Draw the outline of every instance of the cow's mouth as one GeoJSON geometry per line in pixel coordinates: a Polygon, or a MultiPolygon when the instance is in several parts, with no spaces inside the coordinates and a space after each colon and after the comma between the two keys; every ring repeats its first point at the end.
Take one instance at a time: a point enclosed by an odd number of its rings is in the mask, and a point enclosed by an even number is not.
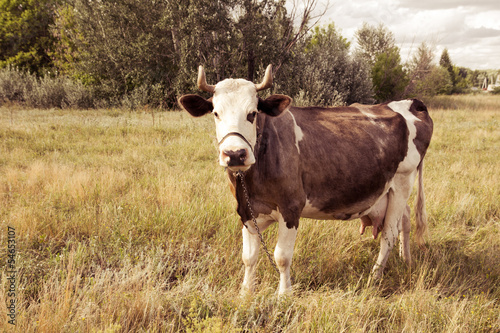
{"type": "Polygon", "coordinates": [[[232,171],[234,172],[241,171],[246,171],[252,166],[250,165],[234,165],[232,166],[228,165],[227,168],[232,171]]]}

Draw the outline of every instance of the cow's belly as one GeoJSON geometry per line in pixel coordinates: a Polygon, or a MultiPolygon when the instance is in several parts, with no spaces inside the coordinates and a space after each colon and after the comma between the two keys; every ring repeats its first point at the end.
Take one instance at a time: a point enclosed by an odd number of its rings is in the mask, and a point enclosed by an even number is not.
{"type": "Polygon", "coordinates": [[[344,208],[332,210],[327,207],[316,207],[308,198],[307,200],[300,217],[323,220],[349,220],[358,218],[369,215],[379,202],[385,198],[386,198],[389,187],[388,185],[384,190],[381,195],[373,197],[372,198],[357,202],[344,208]]]}
{"type": "Polygon", "coordinates": [[[313,206],[308,200],[301,213],[301,217],[322,220],[349,220],[353,219],[358,218],[367,214],[373,205],[375,203],[362,203],[364,208],[358,209],[353,207],[348,209],[331,212],[326,212],[318,208],[313,206]]]}

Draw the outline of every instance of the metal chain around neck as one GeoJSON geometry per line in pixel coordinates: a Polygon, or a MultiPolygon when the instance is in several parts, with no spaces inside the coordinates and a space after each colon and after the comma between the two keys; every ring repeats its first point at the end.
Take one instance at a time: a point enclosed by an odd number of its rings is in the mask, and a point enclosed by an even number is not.
{"type": "Polygon", "coordinates": [[[265,243],[262,235],[259,228],[252,208],[250,204],[249,196],[247,188],[244,180],[244,176],[242,171],[241,170],[236,172],[236,176],[240,179],[240,182],[242,186],[244,194],[248,209],[250,213],[254,225],[256,229],[261,242],[263,248],[271,264],[274,268],[277,273],[280,274],[279,270],[270,253],[265,243]]]}

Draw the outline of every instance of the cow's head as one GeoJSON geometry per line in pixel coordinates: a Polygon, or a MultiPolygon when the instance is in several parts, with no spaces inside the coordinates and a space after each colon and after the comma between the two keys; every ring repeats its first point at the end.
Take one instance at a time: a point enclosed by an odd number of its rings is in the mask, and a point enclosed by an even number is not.
{"type": "Polygon", "coordinates": [[[199,67],[198,78],[198,88],[214,95],[207,100],[197,95],[184,95],[179,100],[179,104],[194,117],[202,116],[208,113],[212,113],[215,119],[217,139],[219,143],[219,164],[234,171],[240,170],[245,171],[255,163],[254,149],[257,141],[257,114],[262,113],[275,117],[287,110],[291,103],[291,98],[284,95],[273,95],[263,100],[257,96],[257,92],[272,87],[272,68],[270,64],[266,70],[265,77],[259,85],[243,79],[227,79],[220,82],[216,85],[207,85],[205,74],[202,66],[199,67]]]}

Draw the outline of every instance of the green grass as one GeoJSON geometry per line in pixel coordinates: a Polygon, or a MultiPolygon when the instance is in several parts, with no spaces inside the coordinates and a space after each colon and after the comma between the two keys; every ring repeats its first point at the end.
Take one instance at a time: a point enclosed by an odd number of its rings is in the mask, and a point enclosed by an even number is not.
{"type": "MultiPolygon", "coordinates": [[[[2,270],[0,297],[0,331],[37,332],[234,332],[240,331],[275,332],[496,332],[500,331],[500,125],[500,97],[483,96],[455,97],[429,102],[431,115],[435,123],[435,133],[426,158],[424,179],[429,226],[426,250],[419,250],[412,239],[413,266],[407,268],[394,249],[380,286],[366,287],[367,279],[378,252],[379,242],[358,234],[359,222],[302,220],[296,244],[292,272],[295,287],[294,296],[278,299],[275,293],[279,280],[263,253],[259,264],[257,293],[241,299],[238,295],[243,276],[241,257],[241,227],[224,171],[218,165],[213,120],[209,117],[195,119],[181,112],[155,113],[154,124],[152,114],[117,110],[27,110],[20,108],[0,108],[0,263],[2,270]],[[8,299],[6,274],[7,226],[16,228],[17,254],[17,327],[10,326],[3,305],[8,299]]],[[[277,228],[272,226],[264,235],[269,247],[275,247],[277,228]]]]}

